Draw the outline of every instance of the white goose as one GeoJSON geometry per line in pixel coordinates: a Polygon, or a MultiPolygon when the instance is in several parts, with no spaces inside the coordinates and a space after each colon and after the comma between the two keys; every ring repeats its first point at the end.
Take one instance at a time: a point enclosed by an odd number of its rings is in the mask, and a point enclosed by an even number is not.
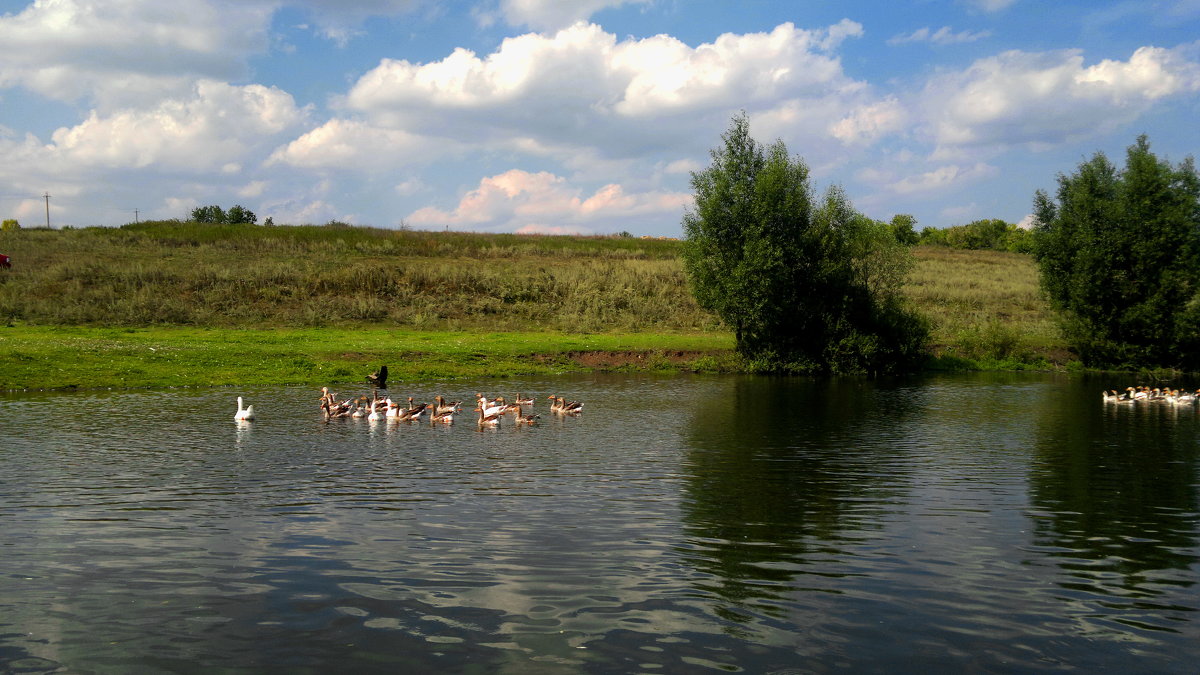
{"type": "Polygon", "coordinates": [[[477,397],[479,404],[479,408],[482,412],[484,417],[489,417],[493,415],[503,414],[505,410],[505,406],[501,405],[495,405],[494,400],[490,406],[488,399],[481,393],[477,393],[477,397]]]}
{"type": "Polygon", "coordinates": [[[254,406],[252,404],[244,408],[243,407],[243,399],[240,395],[237,399],[237,404],[238,408],[235,414],[235,421],[242,420],[255,420],[254,406]]]}
{"type": "Polygon", "coordinates": [[[385,417],[384,413],[377,407],[377,399],[373,395],[370,408],[371,410],[367,417],[368,421],[379,421],[384,419],[385,417]]]}
{"type": "Polygon", "coordinates": [[[486,413],[483,405],[476,409],[479,411],[478,425],[481,427],[494,427],[499,425],[503,412],[499,411],[491,414],[486,413]]]}

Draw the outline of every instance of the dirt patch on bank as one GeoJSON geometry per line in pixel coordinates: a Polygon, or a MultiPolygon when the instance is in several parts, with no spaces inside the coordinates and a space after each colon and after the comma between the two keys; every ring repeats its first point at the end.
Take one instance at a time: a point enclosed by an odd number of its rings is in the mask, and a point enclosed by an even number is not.
{"type": "Polygon", "coordinates": [[[675,367],[684,366],[706,357],[714,357],[721,353],[717,351],[653,350],[651,351],[573,351],[550,355],[540,355],[536,357],[540,362],[569,361],[590,369],[603,370],[633,367],[673,366],[675,367]]]}

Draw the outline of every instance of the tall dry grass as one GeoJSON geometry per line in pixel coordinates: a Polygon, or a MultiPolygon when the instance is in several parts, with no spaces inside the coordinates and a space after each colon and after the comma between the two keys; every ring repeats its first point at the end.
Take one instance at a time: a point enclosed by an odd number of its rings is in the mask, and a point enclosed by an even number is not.
{"type": "Polygon", "coordinates": [[[1058,360],[1064,357],[1065,347],[1054,316],[1040,291],[1036,265],[1029,255],[1001,251],[956,249],[938,246],[919,246],[914,249],[917,264],[905,287],[905,293],[919,310],[933,321],[934,352],[976,360],[1031,360],[1040,356],[1058,360]]]}
{"type": "MultiPolygon", "coordinates": [[[[553,330],[580,332],[631,331],[722,331],[720,321],[697,306],[687,286],[679,257],[681,242],[612,237],[570,237],[402,231],[355,227],[293,227],[225,226],[167,222],[124,227],[55,231],[34,229],[0,233],[0,250],[13,256],[15,268],[0,275],[0,319],[41,325],[271,327],[377,326],[432,330],[512,331],[553,330]]],[[[1036,267],[1027,254],[920,246],[914,249],[917,264],[904,290],[917,309],[932,320],[935,353],[975,360],[1062,358],[1065,352],[1054,318],[1039,291],[1036,267]]]]}
{"type": "Polygon", "coordinates": [[[702,330],[716,327],[715,319],[698,308],[686,286],[678,256],[678,242],[624,238],[558,237],[395,231],[366,228],[218,226],[183,223],[160,223],[115,229],[92,228],[62,231],[22,230],[0,239],[1,249],[13,256],[17,265],[0,286],[0,318],[38,324],[121,325],[182,325],[236,327],[279,326],[389,325],[430,330],[457,329],[508,331],[538,328],[577,331],[628,330],[702,330]]]}

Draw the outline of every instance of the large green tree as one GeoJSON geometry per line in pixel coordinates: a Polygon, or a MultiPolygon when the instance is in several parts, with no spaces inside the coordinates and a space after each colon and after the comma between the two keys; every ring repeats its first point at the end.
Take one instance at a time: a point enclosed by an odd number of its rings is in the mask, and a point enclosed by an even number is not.
{"type": "Polygon", "coordinates": [[[906,247],[897,241],[889,224],[874,221],[855,211],[841,189],[831,188],[819,201],[814,197],[805,163],[790,156],[781,140],[764,148],[749,135],[749,120],[744,113],[734,118],[720,146],[711,151],[712,165],[691,175],[696,204],[684,215],[684,264],[698,303],[718,316],[734,330],[738,351],[762,369],[781,371],[872,372],[907,367],[923,354],[928,331],[924,321],[904,307],[898,291],[912,259],[906,247]]]}
{"type": "Polygon", "coordinates": [[[1100,152],[1079,166],[1075,174],[1059,176],[1056,200],[1040,189],[1035,195],[1035,251],[1044,287],[1054,307],[1060,311],[1066,336],[1086,365],[1102,367],[1173,367],[1191,370],[1200,369],[1200,180],[1190,157],[1176,167],[1152,154],[1147,138],[1143,134],[1127,151],[1125,167],[1119,170],[1100,152]]]}

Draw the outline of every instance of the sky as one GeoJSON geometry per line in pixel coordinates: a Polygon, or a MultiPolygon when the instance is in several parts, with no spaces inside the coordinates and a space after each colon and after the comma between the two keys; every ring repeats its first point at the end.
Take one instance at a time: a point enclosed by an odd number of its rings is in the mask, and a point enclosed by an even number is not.
{"type": "Polygon", "coordinates": [[[1056,179],[1100,151],[1122,165],[1125,149],[1144,133],[1159,156],[1175,163],[1197,153],[1200,136],[1200,0],[885,0],[170,0],[0,0],[0,217],[44,226],[48,201],[51,227],[119,225],[137,220],[187,218],[194,206],[239,204],[277,224],[323,224],[333,220],[383,228],[678,237],[691,198],[691,173],[705,168],[734,116],[745,111],[753,137],[765,144],[780,140],[809,166],[816,192],[840,185],[859,211],[883,221],[903,212],[917,217],[917,227],[946,227],[988,217],[1026,223],[1036,189],[1055,190],[1056,179]]]}

